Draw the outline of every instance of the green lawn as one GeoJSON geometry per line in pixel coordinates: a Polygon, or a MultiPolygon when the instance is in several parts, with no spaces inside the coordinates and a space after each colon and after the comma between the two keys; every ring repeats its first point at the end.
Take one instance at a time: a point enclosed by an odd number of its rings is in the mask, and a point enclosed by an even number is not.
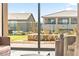
{"type": "Polygon", "coordinates": [[[21,42],[29,40],[28,39],[28,35],[11,35],[9,36],[11,40],[11,42],[21,42]]]}

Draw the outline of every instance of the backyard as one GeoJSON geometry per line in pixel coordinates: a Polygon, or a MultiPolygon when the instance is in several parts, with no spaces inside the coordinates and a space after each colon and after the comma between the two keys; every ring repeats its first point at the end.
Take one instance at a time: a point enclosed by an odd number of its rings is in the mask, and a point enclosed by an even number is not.
{"type": "MultiPolygon", "coordinates": [[[[24,43],[25,42],[30,41],[28,42],[33,41],[38,41],[38,34],[36,33],[30,33],[32,34],[22,35],[11,35],[7,36],[10,37],[10,41],[13,42],[20,42],[18,43],[22,42],[24,43]]],[[[61,33],[55,34],[57,33],[50,33],[52,34],[47,33],[43,33],[41,34],[40,35],[41,39],[39,40],[44,41],[55,41],[57,36],[58,38],[60,34],[61,33]]],[[[72,31],[64,33],[66,35],[64,36],[69,35],[76,35],[75,29],[74,31],[72,31]]]]}
{"type": "Polygon", "coordinates": [[[28,36],[26,35],[11,35],[9,36],[11,40],[11,42],[23,42],[28,40],[28,36]]]}

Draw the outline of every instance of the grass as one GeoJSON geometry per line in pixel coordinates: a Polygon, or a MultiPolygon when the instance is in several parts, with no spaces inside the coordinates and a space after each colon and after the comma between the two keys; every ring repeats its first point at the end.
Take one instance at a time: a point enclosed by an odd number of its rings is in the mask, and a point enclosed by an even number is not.
{"type": "Polygon", "coordinates": [[[29,40],[28,39],[28,35],[11,35],[9,36],[11,40],[11,42],[21,42],[29,40]]]}

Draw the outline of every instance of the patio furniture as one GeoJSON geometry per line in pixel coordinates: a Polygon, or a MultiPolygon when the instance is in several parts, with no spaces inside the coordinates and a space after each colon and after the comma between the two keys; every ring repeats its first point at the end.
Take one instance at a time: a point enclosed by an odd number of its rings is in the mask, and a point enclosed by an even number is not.
{"type": "Polygon", "coordinates": [[[0,37],[0,56],[10,56],[10,51],[11,53],[10,46],[10,38],[8,37],[0,37]]]}
{"type": "Polygon", "coordinates": [[[64,44],[65,42],[64,49],[66,48],[65,53],[66,56],[74,56],[75,50],[75,48],[76,36],[72,35],[68,35],[70,36],[66,36],[65,39],[64,44]]]}

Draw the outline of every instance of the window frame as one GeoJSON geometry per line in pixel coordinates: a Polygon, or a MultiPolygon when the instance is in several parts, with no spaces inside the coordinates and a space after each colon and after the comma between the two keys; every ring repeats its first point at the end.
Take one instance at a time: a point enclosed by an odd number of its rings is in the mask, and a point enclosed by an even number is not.
{"type": "Polygon", "coordinates": [[[76,17],[71,17],[71,24],[77,24],[77,18],[76,17]],[[75,19],[76,22],[74,22],[74,19],[75,19]],[[72,19],[72,18],[74,18],[74,19],[72,19]],[[73,20],[73,21],[72,20],[73,20]]]}
{"type": "Polygon", "coordinates": [[[66,18],[62,17],[60,18],[58,18],[58,24],[69,24],[69,18],[65,17],[66,18]],[[62,22],[62,20],[66,20],[68,22],[63,23],[65,22],[62,22]]]}

